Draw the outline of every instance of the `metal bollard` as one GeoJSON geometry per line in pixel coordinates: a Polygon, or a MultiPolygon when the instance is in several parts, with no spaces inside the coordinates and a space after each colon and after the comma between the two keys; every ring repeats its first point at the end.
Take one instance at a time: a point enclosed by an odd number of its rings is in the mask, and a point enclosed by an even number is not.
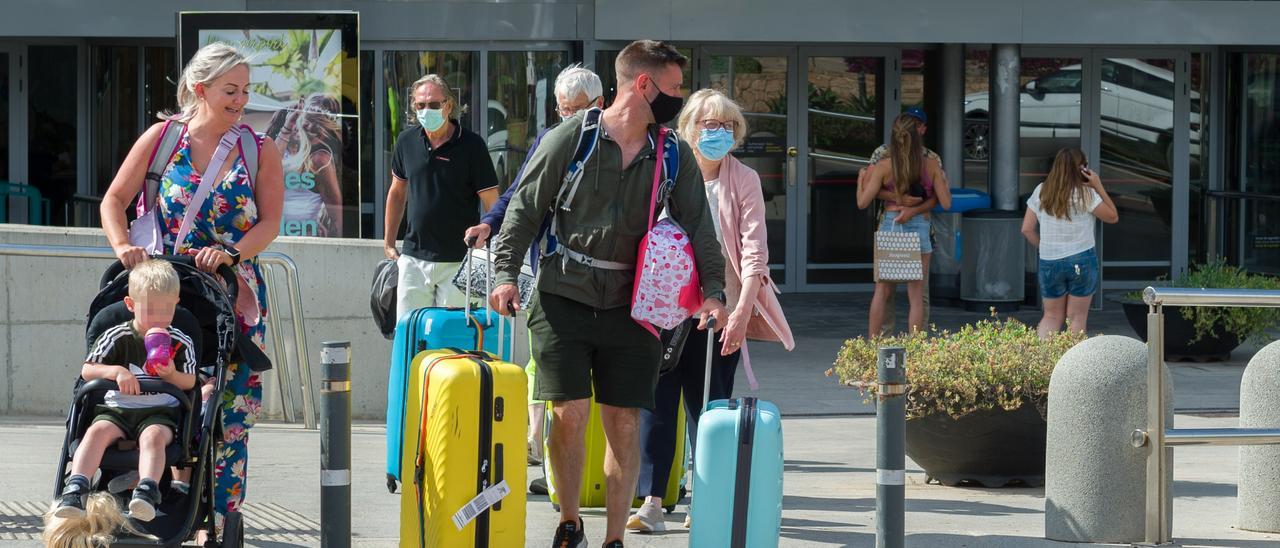
{"type": "Polygon", "coordinates": [[[324,379],[321,386],[321,495],[321,545],[327,548],[351,547],[351,414],[350,369],[351,354],[350,343],[346,341],[323,342],[321,357],[324,379]]]}
{"type": "Polygon", "coordinates": [[[877,373],[878,381],[877,430],[876,548],[900,548],[904,547],[905,477],[905,394],[907,389],[905,372],[904,349],[900,347],[879,348],[877,373]]]}

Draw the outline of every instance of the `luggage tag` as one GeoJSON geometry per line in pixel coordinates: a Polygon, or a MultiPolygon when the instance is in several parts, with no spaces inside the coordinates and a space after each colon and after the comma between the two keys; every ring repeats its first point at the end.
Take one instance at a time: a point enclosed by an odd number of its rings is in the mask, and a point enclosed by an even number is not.
{"type": "Polygon", "coordinates": [[[458,530],[461,530],[481,513],[499,502],[511,492],[505,480],[503,480],[481,492],[452,516],[452,520],[458,530]]]}

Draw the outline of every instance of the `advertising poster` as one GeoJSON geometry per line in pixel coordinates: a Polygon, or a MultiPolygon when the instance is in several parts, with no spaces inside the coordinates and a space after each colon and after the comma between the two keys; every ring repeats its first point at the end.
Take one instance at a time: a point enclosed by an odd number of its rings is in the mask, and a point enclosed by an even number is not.
{"type": "Polygon", "coordinates": [[[179,18],[180,59],[185,63],[201,47],[218,41],[234,46],[250,60],[250,97],[241,121],[274,140],[281,153],[284,175],[284,204],[280,232],[281,236],[359,237],[359,103],[357,15],[353,12],[282,13],[278,12],[180,13],[179,18]]]}

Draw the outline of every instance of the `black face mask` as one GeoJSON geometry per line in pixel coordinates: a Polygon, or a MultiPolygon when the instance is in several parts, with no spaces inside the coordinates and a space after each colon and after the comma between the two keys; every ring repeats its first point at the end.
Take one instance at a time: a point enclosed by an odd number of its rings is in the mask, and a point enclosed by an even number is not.
{"type": "Polygon", "coordinates": [[[649,104],[656,123],[660,124],[664,124],[674,119],[679,114],[685,100],[681,97],[668,95],[662,92],[655,84],[658,94],[649,104]]]}

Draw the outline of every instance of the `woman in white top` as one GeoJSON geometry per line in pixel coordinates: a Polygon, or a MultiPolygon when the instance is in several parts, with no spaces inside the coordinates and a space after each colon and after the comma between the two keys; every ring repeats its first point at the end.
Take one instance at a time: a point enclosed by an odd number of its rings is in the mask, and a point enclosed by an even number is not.
{"type": "Polygon", "coordinates": [[[1044,314],[1037,330],[1042,339],[1061,328],[1064,318],[1069,320],[1069,329],[1080,332],[1085,331],[1090,303],[1100,284],[1099,264],[1094,241],[1095,218],[1111,225],[1118,221],[1118,212],[1096,173],[1089,169],[1084,153],[1077,148],[1066,148],[1058,151],[1047,179],[1035,189],[1029,199],[1021,231],[1030,243],[1039,248],[1039,285],[1042,298],[1044,314]]]}

